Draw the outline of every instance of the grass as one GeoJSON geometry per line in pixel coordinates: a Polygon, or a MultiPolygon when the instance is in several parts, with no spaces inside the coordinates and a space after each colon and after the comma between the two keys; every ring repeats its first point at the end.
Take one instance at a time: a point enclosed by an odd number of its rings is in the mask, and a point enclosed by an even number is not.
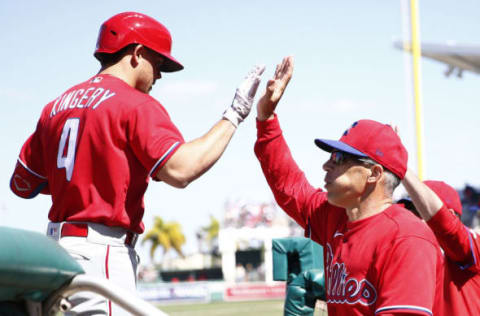
{"type": "MultiPolygon", "coordinates": [[[[157,305],[162,311],[172,316],[218,316],[222,315],[233,316],[243,316],[248,315],[255,316],[259,315],[266,316],[274,316],[283,315],[283,300],[266,300],[262,301],[253,301],[231,302],[219,302],[205,303],[166,305],[157,305]]],[[[321,311],[317,306],[314,315],[319,316],[327,315],[326,311],[321,311]]]]}

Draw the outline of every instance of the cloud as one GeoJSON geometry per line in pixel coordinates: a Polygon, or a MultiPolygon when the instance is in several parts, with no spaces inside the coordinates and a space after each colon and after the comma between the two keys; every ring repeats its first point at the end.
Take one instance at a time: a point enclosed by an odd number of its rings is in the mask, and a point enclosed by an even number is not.
{"type": "Polygon", "coordinates": [[[170,82],[163,84],[157,89],[152,93],[155,98],[164,99],[173,99],[177,100],[194,99],[207,95],[211,95],[217,91],[219,87],[218,83],[210,81],[199,81],[192,80],[188,81],[184,81],[170,82]]]}
{"type": "Polygon", "coordinates": [[[13,100],[18,102],[22,102],[31,101],[34,99],[33,95],[26,90],[24,89],[6,88],[2,88],[4,89],[0,89],[0,98],[9,100],[13,100]]]}
{"type": "Polygon", "coordinates": [[[360,114],[366,115],[370,113],[374,113],[382,109],[381,104],[371,100],[357,100],[345,98],[337,99],[327,103],[325,107],[329,109],[329,111],[334,113],[341,114],[362,113],[360,114]]]}
{"type": "Polygon", "coordinates": [[[328,108],[334,111],[342,113],[351,112],[364,107],[360,102],[348,99],[341,99],[333,101],[330,105],[329,103],[328,108]]]}
{"type": "Polygon", "coordinates": [[[362,111],[375,109],[378,105],[373,102],[367,102],[359,101],[351,99],[338,99],[331,101],[322,100],[310,101],[311,100],[296,103],[295,111],[301,110],[305,112],[312,112],[327,111],[327,109],[329,113],[349,113],[357,111],[362,111]]]}

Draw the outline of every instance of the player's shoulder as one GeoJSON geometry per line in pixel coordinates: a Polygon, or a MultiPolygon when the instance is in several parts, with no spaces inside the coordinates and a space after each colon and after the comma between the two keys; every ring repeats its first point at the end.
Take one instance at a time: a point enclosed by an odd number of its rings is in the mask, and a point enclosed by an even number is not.
{"type": "Polygon", "coordinates": [[[109,75],[106,79],[112,84],[111,88],[113,92],[117,93],[122,101],[123,106],[128,109],[135,110],[143,111],[145,108],[149,112],[153,110],[158,113],[158,111],[168,116],[168,113],[161,103],[149,94],[140,91],[130,86],[126,83],[120,79],[109,75]]]}
{"type": "Polygon", "coordinates": [[[410,237],[426,239],[435,243],[435,237],[433,233],[430,229],[427,224],[399,204],[394,204],[383,212],[385,219],[386,228],[390,229],[392,237],[396,239],[399,238],[410,237]]]}
{"type": "Polygon", "coordinates": [[[166,109],[154,98],[150,95],[132,87],[120,78],[110,75],[97,75],[80,84],[83,89],[102,89],[115,96],[110,104],[111,110],[124,112],[125,113],[130,113],[133,111],[138,111],[144,114],[145,110],[149,114],[152,110],[157,113],[160,112],[168,116],[166,109]]]}
{"type": "Polygon", "coordinates": [[[112,115],[130,117],[132,113],[137,112],[141,115],[162,115],[168,117],[168,113],[160,103],[148,94],[142,92],[132,87],[122,80],[114,76],[105,74],[98,74],[82,82],[70,87],[45,106],[41,117],[47,120],[58,113],[72,109],[101,109],[93,112],[98,113],[111,113],[112,115]]]}
{"type": "Polygon", "coordinates": [[[55,98],[50,100],[43,108],[40,120],[45,120],[51,117],[52,108],[58,109],[62,104],[68,105],[70,101],[71,102],[74,92],[82,88],[88,81],[84,81],[71,86],[65,90],[61,90],[61,93],[55,95],[55,98]]]}
{"type": "Polygon", "coordinates": [[[133,106],[146,103],[147,104],[160,105],[159,102],[152,97],[148,94],[142,92],[130,86],[126,82],[119,78],[111,75],[97,75],[80,84],[90,87],[107,89],[114,93],[118,95],[123,102],[121,103],[129,104],[133,106]]]}

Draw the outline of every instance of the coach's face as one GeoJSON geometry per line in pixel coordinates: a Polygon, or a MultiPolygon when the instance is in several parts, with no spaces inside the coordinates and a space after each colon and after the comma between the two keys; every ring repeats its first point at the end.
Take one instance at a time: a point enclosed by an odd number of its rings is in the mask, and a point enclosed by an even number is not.
{"type": "Polygon", "coordinates": [[[324,163],[323,168],[326,172],[325,179],[325,186],[329,203],[336,206],[348,209],[358,204],[366,188],[367,180],[371,173],[370,169],[362,163],[350,157],[342,159],[335,158],[336,152],[334,152],[328,161],[324,163]]]}

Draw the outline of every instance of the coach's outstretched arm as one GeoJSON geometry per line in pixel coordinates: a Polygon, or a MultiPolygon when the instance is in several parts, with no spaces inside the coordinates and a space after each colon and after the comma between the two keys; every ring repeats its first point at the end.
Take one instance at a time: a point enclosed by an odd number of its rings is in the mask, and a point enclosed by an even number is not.
{"type": "Polygon", "coordinates": [[[266,86],[266,90],[262,97],[259,100],[257,104],[257,120],[262,121],[273,119],[275,109],[283,94],[291,78],[293,73],[294,63],[293,56],[288,56],[283,59],[281,64],[278,64],[275,71],[274,77],[268,81],[266,86]]]}
{"type": "Polygon", "coordinates": [[[165,164],[156,174],[156,179],[163,181],[175,187],[183,188],[206,172],[218,160],[225,150],[239,124],[247,117],[250,112],[260,80],[265,67],[256,65],[249,73],[237,89],[232,103],[226,110],[223,115],[223,119],[218,122],[203,136],[192,141],[182,144],[179,148],[165,164]]]}
{"type": "Polygon", "coordinates": [[[309,218],[312,211],[325,201],[325,195],[321,195],[321,190],[314,187],[309,183],[304,174],[295,161],[284,138],[275,110],[293,74],[294,63],[292,56],[283,59],[277,67],[272,79],[267,82],[265,91],[259,100],[257,106],[257,138],[254,148],[255,154],[259,161],[266,180],[279,206],[303,228],[308,230],[309,218]]]}

